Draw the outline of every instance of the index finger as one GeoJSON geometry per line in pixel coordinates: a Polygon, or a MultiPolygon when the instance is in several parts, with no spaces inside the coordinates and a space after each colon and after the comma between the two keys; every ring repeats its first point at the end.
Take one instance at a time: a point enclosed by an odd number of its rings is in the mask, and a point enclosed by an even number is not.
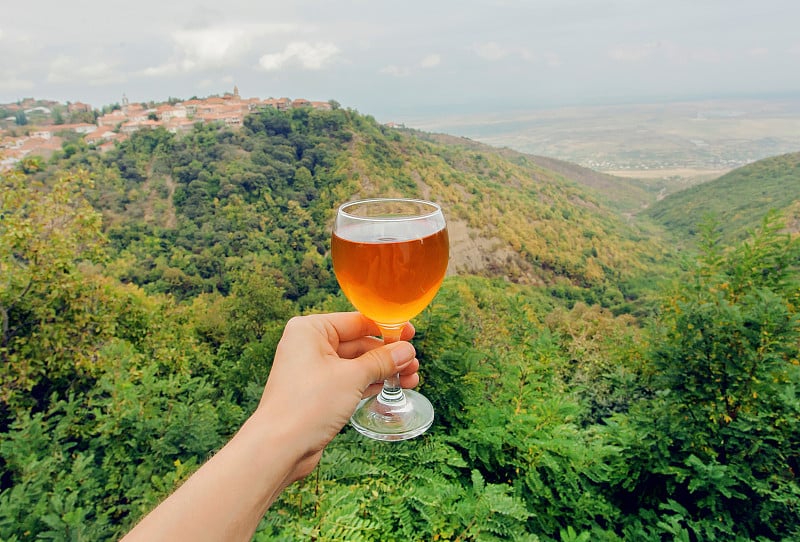
{"type": "MultiPolygon", "coordinates": [[[[350,341],[366,336],[372,336],[381,337],[382,333],[378,325],[368,318],[358,312],[341,312],[335,313],[312,315],[316,318],[321,319],[329,330],[335,332],[339,342],[350,341]]],[[[407,323],[404,327],[401,333],[401,340],[408,340],[414,336],[415,330],[412,324],[407,323]]]]}
{"type": "Polygon", "coordinates": [[[340,312],[338,313],[333,313],[312,315],[313,318],[321,320],[329,332],[334,332],[339,342],[352,340],[366,336],[381,336],[381,332],[379,328],[375,323],[358,312],[340,312]]]}

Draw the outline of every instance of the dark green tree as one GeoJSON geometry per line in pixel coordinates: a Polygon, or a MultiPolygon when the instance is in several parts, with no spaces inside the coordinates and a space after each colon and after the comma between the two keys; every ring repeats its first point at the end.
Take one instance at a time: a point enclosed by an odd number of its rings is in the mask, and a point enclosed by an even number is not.
{"type": "Polygon", "coordinates": [[[699,540],[729,540],[733,539],[788,540],[800,535],[800,401],[796,393],[800,382],[800,274],[800,239],[783,233],[775,215],[769,215],[751,239],[730,251],[722,252],[710,225],[704,228],[701,256],[690,276],[670,298],[661,321],[663,328],[653,342],[652,359],[655,371],[653,386],[656,397],[632,411],[632,418],[617,427],[634,421],[632,470],[621,497],[628,507],[632,501],[653,513],[669,513],[677,527],[699,540]]]}
{"type": "Polygon", "coordinates": [[[53,123],[56,125],[61,125],[65,123],[63,113],[61,108],[54,108],[53,111],[53,123]]]}

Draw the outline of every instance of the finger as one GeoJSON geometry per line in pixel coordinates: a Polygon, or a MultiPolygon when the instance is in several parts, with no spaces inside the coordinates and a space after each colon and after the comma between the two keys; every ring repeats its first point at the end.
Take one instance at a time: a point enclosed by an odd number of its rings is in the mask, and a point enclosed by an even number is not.
{"type": "MultiPolygon", "coordinates": [[[[382,340],[375,337],[362,337],[349,341],[341,342],[337,349],[337,353],[341,358],[351,359],[359,356],[371,350],[384,344],[382,340]]],[[[406,341],[412,338],[415,334],[415,330],[412,324],[408,323],[403,329],[401,333],[401,339],[406,341]]]]}
{"type": "Polygon", "coordinates": [[[381,346],[384,344],[382,340],[375,337],[362,337],[354,340],[340,343],[336,353],[342,358],[349,359],[355,358],[373,349],[381,346]]]}
{"type": "MultiPolygon", "coordinates": [[[[333,313],[312,315],[312,317],[320,319],[335,329],[340,341],[346,341],[355,339],[362,336],[381,336],[381,331],[378,325],[368,318],[358,312],[341,312],[339,313],[333,313]]],[[[408,321],[404,326],[401,332],[401,340],[409,340],[415,335],[415,327],[408,321]]]]}
{"type": "Polygon", "coordinates": [[[376,382],[382,381],[392,375],[402,371],[406,366],[414,361],[416,352],[410,342],[400,341],[373,349],[354,359],[352,364],[353,370],[358,371],[363,389],[376,382]]]}
{"type": "Polygon", "coordinates": [[[415,327],[409,321],[403,329],[401,333],[401,340],[409,341],[415,334],[415,327]]]}
{"type": "MultiPolygon", "coordinates": [[[[405,389],[415,388],[419,383],[419,376],[417,372],[407,375],[402,375],[400,379],[400,385],[405,389]]],[[[362,397],[364,398],[376,395],[381,391],[383,384],[382,382],[378,383],[374,383],[367,387],[362,397]]]]}
{"type": "Polygon", "coordinates": [[[419,362],[416,358],[406,366],[402,368],[399,372],[401,376],[410,375],[417,372],[419,369],[419,362]]]}
{"type": "MultiPolygon", "coordinates": [[[[338,345],[337,352],[340,358],[353,359],[367,352],[384,344],[383,340],[376,337],[367,336],[369,337],[363,337],[350,341],[343,342],[338,345]]],[[[409,331],[404,331],[404,335],[408,335],[413,336],[414,331],[412,327],[409,331]]],[[[406,340],[404,337],[400,340],[406,340]]]]}
{"type": "MultiPolygon", "coordinates": [[[[405,367],[400,370],[400,383],[402,388],[411,388],[416,387],[419,383],[419,377],[418,372],[419,366],[419,362],[416,358],[405,367]]],[[[372,384],[368,387],[363,396],[366,397],[373,395],[379,392],[384,382],[380,381],[372,384]]]]}
{"type": "Polygon", "coordinates": [[[400,380],[400,386],[406,389],[413,388],[419,385],[420,378],[417,372],[407,375],[401,375],[400,380]]]}
{"type": "Polygon", "coordinates": [[[334,332],[339,342],[350,341],[365,336],[380,336],[381,332],[377,325],[371,320],[357,312],[342,312],[338,313],[322,314],[311,315],[310,317],[318,320],[324,324],[328,330],[334,332]]]}

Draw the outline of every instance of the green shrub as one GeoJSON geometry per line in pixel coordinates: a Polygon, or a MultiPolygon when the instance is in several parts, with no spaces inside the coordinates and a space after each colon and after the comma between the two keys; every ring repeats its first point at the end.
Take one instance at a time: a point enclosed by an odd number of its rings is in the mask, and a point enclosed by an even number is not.
{"type": "Polygon", "coordinates": [[[798,275],[800,240],[780,233],[781,225],[770,215],[751,239],[730,251],[722,252],[708,226],[704,238],[702,255],[688,280],[676,290],[664,310],[661,333],[653,339],[652,359],[656,372],[652,384],[656,396],[633,409],[629,420],[617,420],[613,428],[626,449],[631,476],[618,490],[618,499],[641,518],[668,509],[671,519],[658,522],[664,533],[688,532],[696,540],[787,540],[800,535],[800,486],[797,475],[800,464],[800,401],[796,395],[800,379],[800,331],[798,275]]]}

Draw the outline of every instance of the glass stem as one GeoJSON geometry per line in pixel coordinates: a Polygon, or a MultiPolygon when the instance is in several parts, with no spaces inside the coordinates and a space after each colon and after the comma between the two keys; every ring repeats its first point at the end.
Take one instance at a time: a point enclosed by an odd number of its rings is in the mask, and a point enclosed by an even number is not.
{"type": "MultiPolygon", "coordinates": [[[[383,404],[399,405],[405,402],[405,395],[400,384],[400,377],[399,372],[384,380],[383,387],[376,400],[383,404]]],[[[398,326],[389,326],[379,325],[382,335],[385,344],[389,344],[400,340],[402,330],[406,324],[402,324],[398,326]]]]}

